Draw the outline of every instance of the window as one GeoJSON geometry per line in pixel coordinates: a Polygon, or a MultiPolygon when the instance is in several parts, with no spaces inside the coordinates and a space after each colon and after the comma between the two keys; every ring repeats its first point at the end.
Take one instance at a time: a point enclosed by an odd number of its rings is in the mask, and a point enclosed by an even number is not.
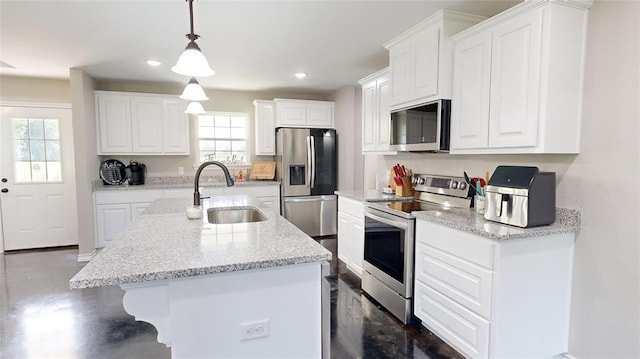
{"type": "Polygon", "coordinates": [[[12,127],[14,148],[15,183],[43,182],[62,182],[62,168],[59,131],[59,123],[58,119],[27,118],[14,118],[12,122],[12,127]]]}
{"type": "Polygon", "coordinates": [[[215,160],[227,164],[246,164],[250,162],[248,147],[248,123],[249,115],[245,113],[216,113],[212,112],[207,114],[198,116],[198,133],[199,161],[215,160]]]}

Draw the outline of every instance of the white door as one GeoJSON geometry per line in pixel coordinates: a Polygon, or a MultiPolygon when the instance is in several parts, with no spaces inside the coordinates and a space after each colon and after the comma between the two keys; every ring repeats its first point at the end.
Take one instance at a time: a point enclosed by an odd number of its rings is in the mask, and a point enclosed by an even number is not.
{"type": "Polygon", "coordinates": [[[0,169],[1,187],[0,199],[2,214],[2,229],[4,250],[10,250],[49,247],[78,244],[74,156],[71,109],[57,108],[14,107],[2,106],[0,110],[0,169]]]}

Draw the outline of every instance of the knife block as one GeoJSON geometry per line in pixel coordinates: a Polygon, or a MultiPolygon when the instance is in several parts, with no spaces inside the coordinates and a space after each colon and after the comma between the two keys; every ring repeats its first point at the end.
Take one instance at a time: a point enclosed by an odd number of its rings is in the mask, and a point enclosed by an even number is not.
{"type": "Polygon", "coordinates": [[[395,193],[396,191],[396,196],[405,197],[409,197],[413,196],[414,192],[411,181],[411,177],[409,176],[404,176],[402,179],[403,186],[397,185],[396,184],[395,193]]]}

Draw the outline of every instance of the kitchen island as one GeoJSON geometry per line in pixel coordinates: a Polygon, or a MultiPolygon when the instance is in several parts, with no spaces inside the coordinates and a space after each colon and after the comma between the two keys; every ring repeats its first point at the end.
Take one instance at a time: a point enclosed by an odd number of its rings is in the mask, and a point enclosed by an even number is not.
{"type": "Polygon", "coordinates": [[[331,259],[331,253],[276,213],[261,207],[267,219],[261,222],[229,224],[210,224],[206,218],[207,208],[261,206],[260,202],[249,196],[217,196],[203,201],[203,219],[188,220],[184,210],[191,204],[189,199],[158,199],[123,232],[110,243],[69,282],[72,289],[119,285],[126,291],[123,301],[125,310],[140,320],[153,324],[158,329],[158,341],[171,347],[173,358],[216,357],[321,357],[321,263],[331,259]]]}

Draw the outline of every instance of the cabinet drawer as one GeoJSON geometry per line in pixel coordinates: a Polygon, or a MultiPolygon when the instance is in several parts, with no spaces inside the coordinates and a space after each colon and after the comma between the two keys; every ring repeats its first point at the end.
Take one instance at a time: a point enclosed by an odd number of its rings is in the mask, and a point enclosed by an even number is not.
{"type": "Polygon", "coordinates": [[[455,348],[468,358],[488,358],[490,325],[488,321],[462,307],[424,284],[417,282],[415,289],[415,314],[432,332],[455,348]]]}
{"type": "Polygon", "coordinates": [[[491,294],[493,278],[493,272],[477,265],[429,246],[422,243],[416,243],[415,271],[417,280],[433,288],[442,294],[485,318],[490,320],[491,308],[491,294]]]}
{"type": "Polygon", "coordinates": [[[95,192],[95,196],[96,204],[126,203],[147,202],[152,202],[156,199],[162,197],[162,190],[136,190],[122,189],[124,190],[104,191],[99,191],[95,192]]]}
{"type": "Polygon", "coordinates": [[[349,214],[357,218],[364,218],[364,207],[361,201],[354,200],[342,197],[338,197],[338,209],[340,212],[344,212],[349,214]]]}
{"type": "Polygon", "coordinates": [[[492,240],[479,238],[471,234],[456,230],[437,224],[422,220],[416,220],[416,241],[439,249],[445,252],[464,259],[492,270],[493,268],[495,245],[492,240]]]}

